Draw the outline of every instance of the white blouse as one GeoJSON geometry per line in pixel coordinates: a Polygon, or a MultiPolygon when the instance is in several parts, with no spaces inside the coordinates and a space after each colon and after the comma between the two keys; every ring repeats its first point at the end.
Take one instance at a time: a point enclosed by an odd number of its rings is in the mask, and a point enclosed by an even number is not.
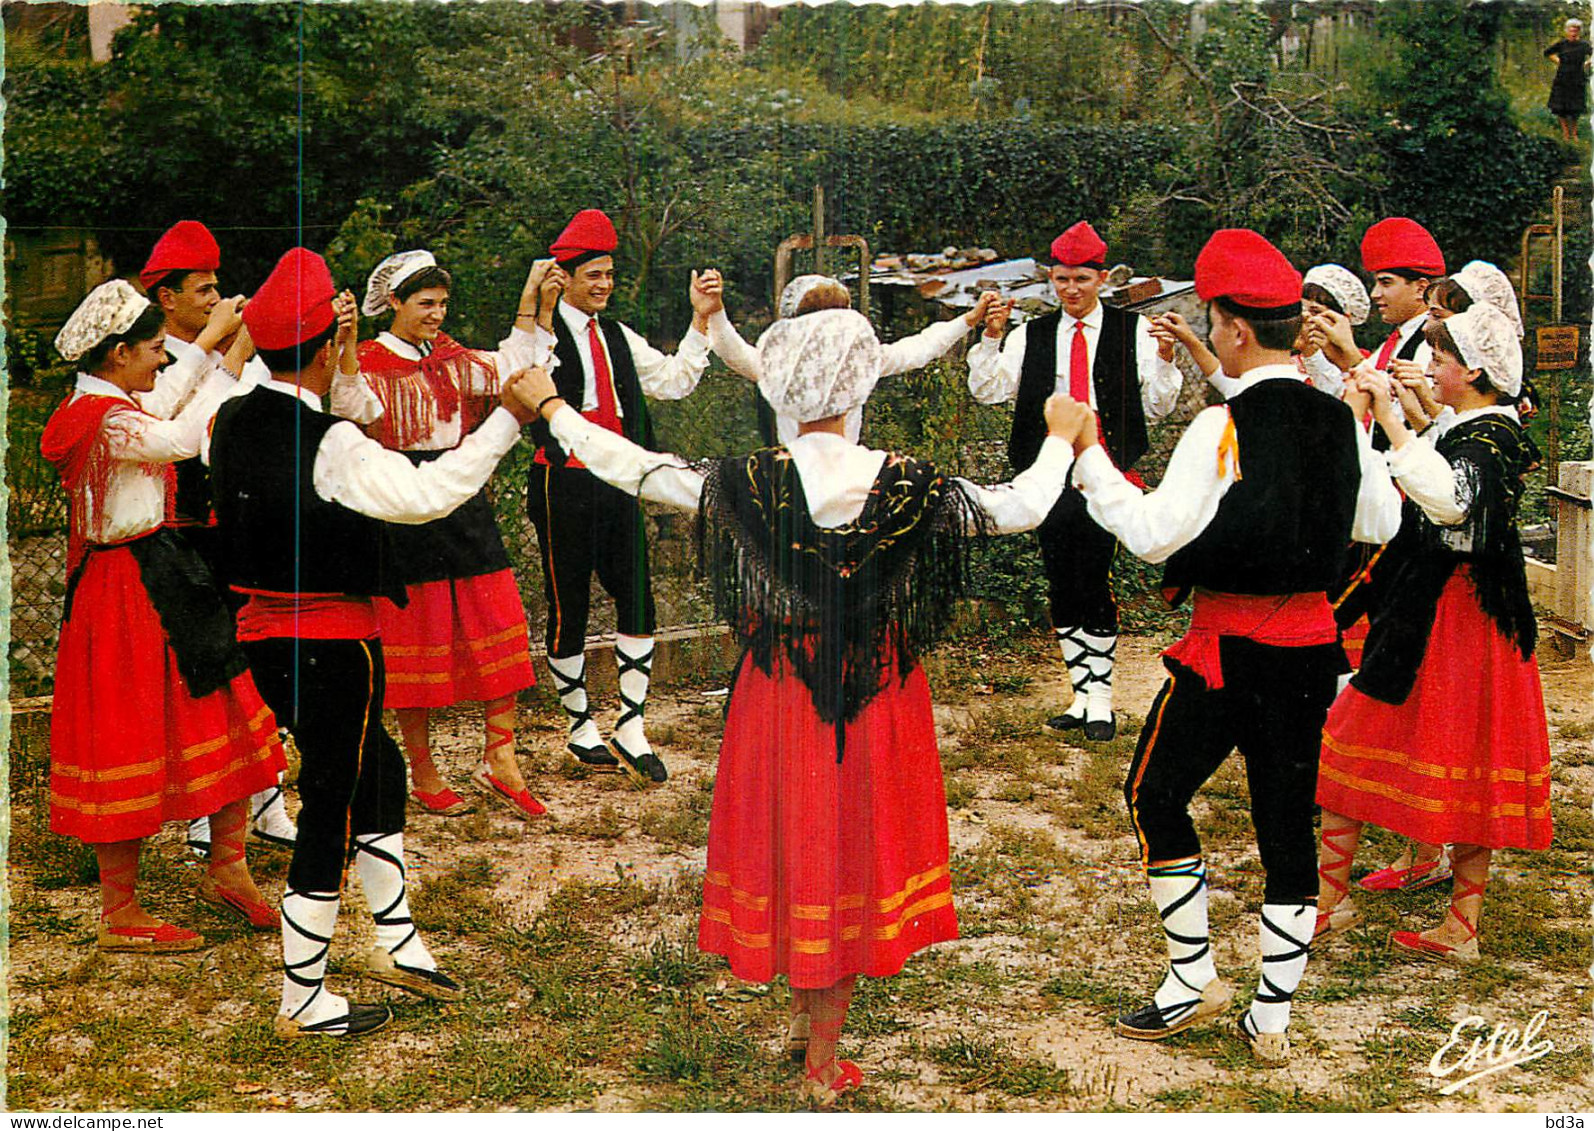
{"type": "MultiPolygon", "coordinates": [[[[1447,546],[1458,552],[1471,552],[1472,540],[1470,529],[1459,529],[1470,513],[1477,485],[1465,462],[1453,464],[1438,452],[1427,436],[1411,438],[1403,447],[1390,450],[1386,456],[1389,468],[1406,494],[1435,525],[1444,528],[1440,534],[1447,546]]],[[[1515,407],[1495,404],[1451,414],[1444,430],[1484,415],[1499,414],[1519,422],[1515,407]]]]}
{"type": "MultiPolygon", "coordinates": [[[[673,454],[649,451],[589,421],[565,404],[549,420],[554,438],[600,478],[627,493],[685,510],[698,510],[705,477],[673,454]]],[[[798,437],[787,446],[795,461],[813,520],[821,528],[834,528],[858,519],[888,454],[860,446],[834,433],[813,432],[798,437]]],[[[1008,483],[987,487],[962,479],[955,480],[987,515],[995,533],[1012,533],[1032,529],[1043,521],[1060,495],[1073,456],[1070,444],[1048,436],[1035,463],[1008,483]]]]}
{"type": "Polygon", "coordinates": [[[79,372],[70,404],[87,395],[112,396],[123,403],[109,409],[94,442],[114,462],[101,496],[96,496],[92,475],[77,491],[71,504],[83,515],[85,538],[92,543],[115,543],[153,531],[166,521],[167,493],[165,466],[198,454],[204,433],[215,411],[235,383],[229,373],[222,369],[207,373],[192,392],[185,407],[171,419],[160,419],[141,408],[134,396],[102,378],[79,372]]]}

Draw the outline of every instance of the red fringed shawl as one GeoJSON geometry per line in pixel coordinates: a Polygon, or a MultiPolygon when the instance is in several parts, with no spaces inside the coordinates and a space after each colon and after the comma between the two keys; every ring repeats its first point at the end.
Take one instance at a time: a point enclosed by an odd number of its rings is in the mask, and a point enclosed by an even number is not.
{"type": "MultiPolygon", "coordinates": [[[[103,444],[98,442],[105,419],[114,408],[141,411],[120,398],[102,395],[70,396],[52,415],[41,436],[40,449],[45,459],[55,466],[71,498],[67,569],[69,577],[82,560],[92,522],[92,508],[104,505],[116,462],[103,444]]],[[[174,485],[171,464],[143,464],[141,469],[149,476],[167,478],[168,514],[174,485]]]]}
{"type": "Polygon", "coordinates": [[[402,358],[374,339],[359,343],[359,366],[385,409],[382,418],[366,427],[368,434],[390,449],[410,450],[431,433],[438,421],[450,421],[462,410],[461,434],[467,434],[484,418],[490,397],[466,395],[465,391],[475,383],[496,395],[499,376],[494,363],[486,353],[464,347],[445,334],[439,333],[429,354],[418,361],[402,358]],[[471,382],[472,369],[482,372],[483,380],[471,382]]]}

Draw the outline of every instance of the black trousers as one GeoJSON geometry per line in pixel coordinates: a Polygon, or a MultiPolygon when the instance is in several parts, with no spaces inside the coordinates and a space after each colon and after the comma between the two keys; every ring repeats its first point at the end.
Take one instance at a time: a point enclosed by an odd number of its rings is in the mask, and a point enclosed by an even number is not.
{"type": "Polygon", "coordinates": [[[407,770],[402,754],[381,724],[386,674],[379,640],[303,640],[276,638],[244,645],[258,690],[281,724],[289,728],[302,758],[298,787],[302,805],[298,818],[298,836],[288,874],[288,885],[297,891],[338,892],[354,835],[397,833],[404,829],[407,770]]]}
{"type": "Polygon", "coordinates": [[[1129,815],[1147,864],[1198,856],[1202,849],[1188,810],[1194,795],[1236,747],[1245,759],[1253,822],[1266,880],[1266,901],[1295,903],[1315,900],[1318,890],[1313,822],[1321,733],[1345,663],[1338,644],[1293,648],[1267,646],[1240,638],[1222,638],[1221,647],[1224,687],[1214,692],[1196,675],[1177,663],[1153,703],[1128,772],[1124,789],[1129,815]]]}
{"type": "Polygon", "coordinates": [[[1118,628],[1118,607],[1112,591],[1111,567],[1118,543],[1115,536],[1090,519],[1082,492],[1067,486],[1037,532],[1049,588],[1050,612],[1054,628],[1081,627],[1095,635],[1116,635],[1118,628]]]}
{"type": "Polygon", "coordinates": [[[590,607],[591,578],[594,573],[615,602],[618,633],[642,637],[653,634],[656,620],[642,510],[635,498],[605,483],[586,470],[533,464],[528,481],[527,508],[539,540],[547,605],[546,644],[548,655],[561,659],[584,652],[590,607]]]}

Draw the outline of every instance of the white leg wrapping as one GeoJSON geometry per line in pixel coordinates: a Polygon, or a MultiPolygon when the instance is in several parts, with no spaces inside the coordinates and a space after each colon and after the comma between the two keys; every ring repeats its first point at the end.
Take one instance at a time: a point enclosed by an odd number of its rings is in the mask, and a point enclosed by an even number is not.
{"type": "Polygon", "coordinates": [[[356,852],[355,867],[372,912],[378,944],[400,964],[424,970],[437,970],[436,963],[415,929],[408,904],[402,833],[364,834],[355,837],[356,852]]]}
{"type": "Polygon", "coordinates": [[[1251,1023],[1258,1033],[1284,1033],[1288,1025],[1292,999],[1304,975],[1316,919],[1315,904],[1286,904],[1264,903],[1261,914],[1260,943],[1262,966],[1258,988],[1249,1012],[1251,1023]]]}
{"type": "Polygon", "coordinates": [[[1117,634],[1100,636],[1087,632],[1080,632],[1085,651],[1080,660],[1087,673],[1089,682],[1085,694],[1085,715],[1088,720],[1108,721],[1112,714],[1112,694],[1117,634]]]}
{"type": "Polygon", "coordinates": [[[274,839],[292,841],[296,839],[297,831],[294,823],[287,813],[282,785],[282,774],[279,773],[277,784],[251,796],[250,805],[254,830],[274,839]]]}
{"type": "Polygon", "coordinates": [[[1150,892],[1162,918],[1170,960],[1169,970],[1153,999],[1167,1023],[1172,1024],[1183,1018],[1200,1003],[1201,991],[1218,976],[1211,955],[1208,921],[1208,893],[1204,863],[1199,860],[1151,867],[1147,870],[1150,892]]]}
{"type": "Polygon", "coordinates": [[[1064,713],[1065,717],[1082,720],[1085,713],[1091,675],[1083,660],[1087,651],[1083,629],[1076,627],[1062,627],[1054,629],[1073,688],[1073,698],[1064,713]]]}
{"type": "Polygon", "coordinates": [[[299,892],[289,888],[284,894],[281,906],[284,975],[280,1013],[304,1024],[312,1024],[348,1014],[347,1000],[324,990],[324,981],[330,942],[337,920],[340,898],[338,893],[299,892]]]}
{"type": "Polygon", "coordinates": [[[650,682],[652,664],[655,651],[653,637],[636,637],[617,634],[615,648],[621,709],[614,736],[633,756],[639,757],[652,751],[645,734],[643,715],[650,682]]]}
{"type": "Polygon", "coordinates": [[[562,705],[570,718],[570,743],[583,748],[602,748],[604,744],[600,731],[591,717],[585,681],[586,655],[582,653],[575,656],[561,658],[547,657],[548,663],[555,677],[555,684],[562,705]]]}

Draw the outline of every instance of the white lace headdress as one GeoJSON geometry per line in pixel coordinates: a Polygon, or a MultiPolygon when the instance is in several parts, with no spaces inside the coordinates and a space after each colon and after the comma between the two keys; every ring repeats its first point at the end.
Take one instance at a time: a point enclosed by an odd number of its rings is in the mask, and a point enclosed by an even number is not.
{"type": "Polygon", "coordinates": [[[880,345],[868,320],[857,311],[840,309],[817,311],[799,318],[777,320],[759,339],[758,346],[761,368],[760,389],[777,413],[805,423],[843,414],[865,402],[880,376],[882,358],[880,345]]]}
{"type": "Polygon", "coordinates": [[[54,344],[61,356],[68,361],[76,361],[106,338],[126,332],[150,305],[150,300],[140,293],[126,280],[118,278],[99,285],[86,296],[57,334],[54,344]]]}
{"type": "Polygon", "coordinates": [[[431,251],[416,249],[395,253],[380,262],[370,275],[361,310],[368,317],[375,317],[389,311],[389,298],[403,282],[423,269],[438,265],[431,251]]]}

